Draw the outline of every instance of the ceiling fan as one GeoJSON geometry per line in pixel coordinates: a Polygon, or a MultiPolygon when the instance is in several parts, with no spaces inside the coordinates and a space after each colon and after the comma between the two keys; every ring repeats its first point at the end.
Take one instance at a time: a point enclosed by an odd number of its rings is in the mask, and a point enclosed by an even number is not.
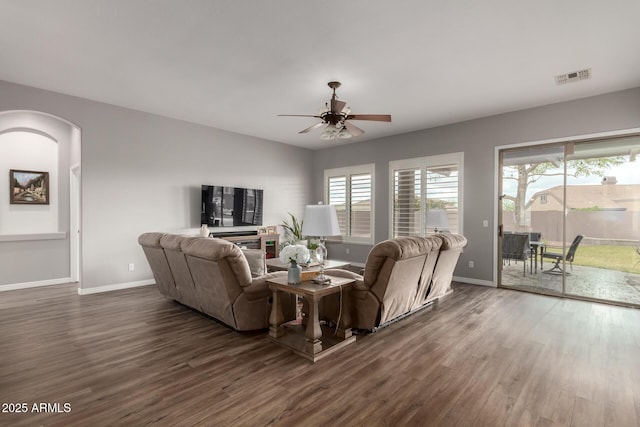
{"type": "Polygon", "coordinates": [[[326,103],[324,108],[320,111],[318,115],[279,115],[279,116],[302,117],[312,117],[321,119],[321,122],[315,124],[299,132],[300,133],[307,133],[316,128],[326,125],[321,135],[321,139],[326,140],[337,139],[335,138],[345,139],[361,135],[364,131],[347,120],[361,120],[391,122],[391,116],[378,114],[351,114],[351,110],[346,106],[346,102],[337,100],[336,89],[340,87],[341,83],[336,81],[332,81],[327,84],[333,91],[330,103],[326,103]]]}

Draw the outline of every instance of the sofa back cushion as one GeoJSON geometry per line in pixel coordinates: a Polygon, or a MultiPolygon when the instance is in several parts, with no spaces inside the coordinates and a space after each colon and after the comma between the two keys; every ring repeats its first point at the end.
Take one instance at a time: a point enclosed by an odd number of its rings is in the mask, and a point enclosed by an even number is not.
{"type": "Polygon", "coordinates": [[[267,273],[266,260],[266,255],[264,250],[260,249],[246,249],[242,248],[241,251],[245,257],[246,261],[249,266],[252,277],[258,277],[263,275],[267,273]]]}
{"type": "Polygon", "coordinates": [[[418,308],[426,303],[431,292],[433,275],[443,241],[438,235],[430,235],[423,238],[430,247],[426,254],[426,258],[421,273],[420,283],[413,307],[414,309],[418,308]]]}
{"type": "Polygon", "coordinates": [[[227,240],[206,238],[194,238],[182,242],[182,250],[185,255],[196,289],[202,310],[237,329],[232,309],[234,302],[242,292],[242,287],[250,285],[252,280],[250,270],[245,258],[237,246],[227,240]]]}
{"type": "Polygon", "coordinates": [[[149,232],[139,236],[138,241],[142,248],[149,263],[157,286],[160,292],[167,297],[177,299],[179,298],[172,273],[170,268],[164,251],[160,242],[165,233],[153,232],[149,232]]]}
{"type": "Polygon", "coordinates": [[[415,301],[427,255],[431,251],[432,242],[419,237],[402,237],[381,242],[374,246],[369,254],[365,267],[363,282],[379,300],[381,304],[380,323],[383,323],[411,310],[415,301]]]}
{"type": "Polygon", "coordinates": [[[447,233],[436,235],[441,238],[443,242],[434,271],[431,291],[428,296],[427,300],[438,298],[447,293],[450,287],[454,271],[463,248],[467,245],[467,240],[464,236],[457,234],[452,234],[447,233]]]}
{"type": "Polygon", "coordinates": [[[189,306],[197,309],[201,309],[192,277],[187,264],[185,256],[181,249],[182,243],[187,240],[196,238],[197,237],[184,236],[173,234],[166,234],[161,238],[160,243],[165,252],[166,257],[173,276],[178,295],[178,300],[189,306]]]}

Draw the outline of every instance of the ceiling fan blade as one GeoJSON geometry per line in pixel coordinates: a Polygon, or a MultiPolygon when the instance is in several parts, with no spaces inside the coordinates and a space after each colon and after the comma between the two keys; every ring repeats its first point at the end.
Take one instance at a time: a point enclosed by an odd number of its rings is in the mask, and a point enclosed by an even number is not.
{"type": "Polygon", "coordinates": [[[344,124],[346,128],[352,136],[356,137],[364,133],[364,131],[358,127],[351,123],[345,120],[344,124]]]}
{"type": "Polygon", "coordinates": [[[277,115],[280,116],[297,117],[308,117],[321,118],[320,116],[316,115],[296,115],[282,114],[277,115]]]}
{"type": "Polygon", "coordinates": [[[374,121],[391,122],[391,115],[371,114],[361,115],[363,114],[359,114],[355,115],[351,115],[347,116],[347,119],[354,120],[363,120],[374,121]]]}
{"type": "Polygon", "coordinates": [[[346,105],[346,102],[340,101],[332,98],[331,103],[331,112],[340,114],[346,105]]]}
{"type": "Polygon", "coordinates": [[[314,129],[315,129],[325,124],[324,122],[319,122],[321,123],[317,123],[297,133],[307,133],[314,129]]]}

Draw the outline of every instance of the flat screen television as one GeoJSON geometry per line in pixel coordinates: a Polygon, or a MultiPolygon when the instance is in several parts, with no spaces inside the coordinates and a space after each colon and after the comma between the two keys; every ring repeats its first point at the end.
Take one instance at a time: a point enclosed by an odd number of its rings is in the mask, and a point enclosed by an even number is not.
{"type": "Polygon", "coordinates": [[[201,214],[201,224],[206,224],[211,227],[221,227],[262,225],[263,199],[263,190],[259,189],[252,189],[233,187],[202,185],[201,214]]]}

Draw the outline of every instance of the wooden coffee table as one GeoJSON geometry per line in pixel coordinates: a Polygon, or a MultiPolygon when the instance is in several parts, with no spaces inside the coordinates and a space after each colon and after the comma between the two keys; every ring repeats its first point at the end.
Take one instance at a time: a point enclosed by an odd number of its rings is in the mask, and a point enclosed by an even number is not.
{"type": "Polygon", "coordinates": [[[355,341],[356,337],[352,335],[349,296],[349,290],[355,281],[352,279],[329,276],[333,281],[329,284],[316,284],[310,281],[304,281],[298,285],[289,285],[286,277],[282,277],[266,280],[273,293],[273,302],[270,317],[270,337],[273,341],[314,362],[355,341]],[[307,299],[309,307],[309,317],[305,325],[293,325],[283,326],[284,318],[282,311],[280,295],[281,292],[299,295],[307,299]],[[332,329],[320,324],[319,320],[318,303],[322,297],[340,292],[342,309],[336,335],[332,329]]]}
{"type": "MultiPolygon", "coordinates": [[[[266,260],[267,270],[271,272],[272,271],[286,271],[290,264],[285,264],[281,262],[279,258],[271,258],[266,260]]],[[[350,263],[345,261],[333,260],[325,260],[324,269],[344,269],[349,267],[350,263]]],[[[320,271],[320,267],[319,264],[313,264],[307,267],[303,267],[303,271],[309,271],[313,272],[320,271]]]]}

